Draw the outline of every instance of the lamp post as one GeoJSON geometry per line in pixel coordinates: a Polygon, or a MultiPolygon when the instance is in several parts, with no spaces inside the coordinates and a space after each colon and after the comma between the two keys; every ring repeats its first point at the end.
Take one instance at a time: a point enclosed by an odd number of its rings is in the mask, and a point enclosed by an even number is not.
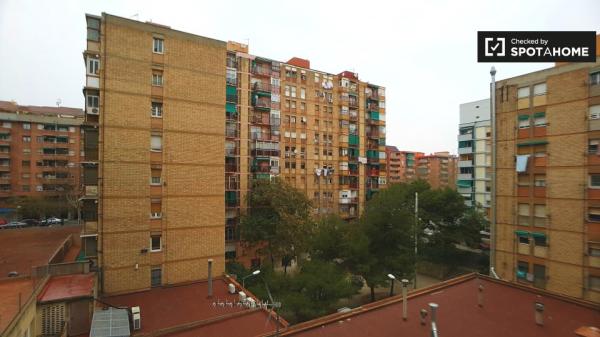
{"type": "Polygon", "coordinates": [[[255,271],[248,275],[242,278],[242,286],[245,290],[245,279],[252,276],[256,276],[256,275],[260,274],[261,271],[259,270],[255,270],[255,271]]]}
{"type": "Polygon", "coordinates": [[[390,297],[393,296],[394,284],[395,279],[396,281],[396,277],[392,274],[391,273],[386,276],[390,279],[391,284],[390,287],[390,297]]]}
{"type": "Polygon", "coordinates": [[[418,196],[418,192],[415,192],[415,210],[414,208],[415,216],[414,233],[415,237],[414,240],[415,265],[414,263],[415,268],[414,285],[414,289],[418,288],[417,287],[417,266],[418,244],[418,219],[419,221],[418,212],[418,203],[419,199],[418,196]]]}

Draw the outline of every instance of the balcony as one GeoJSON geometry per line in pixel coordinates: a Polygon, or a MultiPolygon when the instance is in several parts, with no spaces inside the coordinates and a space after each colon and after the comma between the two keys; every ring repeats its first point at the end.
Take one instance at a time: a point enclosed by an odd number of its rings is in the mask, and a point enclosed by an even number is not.
{"type": "Polygon", "coordinates": [[[256,92],[258,92],[267,93],[269,96],[271,93],[271,85],[270,83],[262,82],[254,82],[252,85],[252,90],[256,92]]]}
{"type": "Polygon", "coordinates": [[[459,168],[466,167],[473,167],[473,165],[474,165],[472,160],[460,160],[462,161],[458,161],[458,166],[459,168]]]}
{"type": "Polygon", "coordinates": [[[460,180],[472,180],[473,178],[473,174],[471,173],[461,173],[457,175],[457,179],[460,180]]]}
{"type": "Polygon", "coordinates": [[[518,254],[526,255],[530,255],[530,244],[520,243],[518,243],[518,254]]]}
{"type": "Polygon", "coordinates": [[[272,75],[272,71],[270,66],[264,65],[266,66],[261,66],[255,65],[251,67],[251,73],[254,75],[261,76],[265,76],[269,77],[272,75]]]}
{"type": "Polygon", "coordinates": [[[546,258],[547,256],[547,250],[548,250],[547,246],[541,246],[535,245],[533,251],[533,255],[540,258],[546,258]]]}
{"type": "Polygon", "coordinates": [[[458,136],[458,141],[469,141],[473,139],[473,135],[471,134],[463,134],[458,136]]]}
{"type": "Polygon", "coordinates": [[[253,97],[252,102],[252,106],[257,110],[264,110],[269,111],[271,107],[271,102],[270,98],[260,97],[253,97]]]}
{"type": "Polygon", "coordinates": [[[473,148],[471,147],[464,147],[462,148],[458,148],[458,154],[468,154],[473,153],[473,148]]]}

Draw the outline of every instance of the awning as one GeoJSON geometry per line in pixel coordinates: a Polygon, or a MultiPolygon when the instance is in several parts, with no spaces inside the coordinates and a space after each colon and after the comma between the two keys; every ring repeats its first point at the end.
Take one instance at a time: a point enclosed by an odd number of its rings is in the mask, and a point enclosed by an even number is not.
{"type": "Polygon", "coordinates": [[[527,120],[529,119],[529,115],[519,115],[518,118],[518,120],[527,120]]]}
{"type": "Polygon", "coordinates": [[[523,237],[527,237],[531,234],[529,232],[522,230],[515,230],[515,234],[518,236],[523,237]]]}
{"type": "Polygon", "coordinates": [[[236,105],[233,103],[226,103],[226,112],[233,113],[237,112],[236,105]]]}
{"type": "Polygon", "coordinates": [[[541,145],[548,144],[548,141],[544,140],[540,140],[538,141],[533,141],[521,143],[517,144],[518,147],[524,146],[528,146],[541,145]]]}
{"type": "Polygon", "coordinates": [[[535,114],[534,112],[534,116],[533,114],[534,118],[546,117],[545,116],[545,112],[536,112],[535,114]]]}
{"type": "Polygon", "coordinates": [[[546,236],[546,234],[545,233],[533,232],[531,234],[532,237],[537,238],[545,238],[546,236]]]}
{"type": "Polygon", "coordinates": [[[529,159],[530,155],[517,155],[516,158],[516,172],[522,173],[527,171],[528,157],[529,159]]]}
{"type": "Polygon", "coordinates": [[[472,183],[471,181],[459,180],[457,182],[457,186],[460,187],[464,188],[468,188],[472,187],[472,183]]]}

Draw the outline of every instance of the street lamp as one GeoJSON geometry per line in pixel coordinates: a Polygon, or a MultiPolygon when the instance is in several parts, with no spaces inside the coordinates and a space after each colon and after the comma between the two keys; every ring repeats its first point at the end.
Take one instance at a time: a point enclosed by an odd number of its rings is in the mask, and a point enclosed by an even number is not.
{"type": "Polygon", "coordinates": [[[256,276],[256,275],[260,274],[261,271],[259,270],[255,270],[255,271],[248,275],[242,278],[242,286],[245,290],[245,279],[252,276],[256,276]]]}
{"type": "Polygon", "coordinates": [[[396,277],[391,273],[386,276],[390,279],[391,283],[390,290],[390,295],[389,295],[390,297],[393,296],[394,282],[396,279],[396,277]]]}

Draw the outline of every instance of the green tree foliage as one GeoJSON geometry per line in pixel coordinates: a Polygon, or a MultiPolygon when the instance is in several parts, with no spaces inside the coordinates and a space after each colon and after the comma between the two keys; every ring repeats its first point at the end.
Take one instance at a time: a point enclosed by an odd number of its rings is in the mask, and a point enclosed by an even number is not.
{"type": "Polygon", "coordinates": [[[269,298],[265,288],[263,280],[267,282],[273,297],[274,301],[283,303],[278,312],[291,323],[296,323],[308,320],[334,312],[340,299],[356,294],[360,287],[352,283],[350,274],[336,263],[319,260],[310,260],[303,263],[298,273],[285,275],[268,270],[260,274],[262,279],[258,278],[254,280],[248,288],[259,298],[265,300],[269,298]]]}
{"type": "Polygon", "coordinates": [[[415,266],[414,243],[414,217],[411,207],[414,197],[410,185],[400,184],[395,184],[384,190],[379,192],[367,203],[365,212],[354,230],[350,230],[350,244],[348,257],[345,263],[353,273],[361,275],[371,289],[371,301],[375,300],[375,287],[389,283],[386,274],[391,273],[398,277],[409,278],[414,274],[415,266]]]}
{"type": "Polygon", "coordinates": [[[275,263],[275,258],[282,258],[286,272],[292,259],[307,251],[308,238],[314,227],[311,217],[311,204],[305,194],[280,180],[276,179],[272,181],[256,181],[248,195],[249,212],[242,217],[240,225],[241,238],[248,244],[259,247],[259,254],[269,257],[272,267],[275,263]]]}

